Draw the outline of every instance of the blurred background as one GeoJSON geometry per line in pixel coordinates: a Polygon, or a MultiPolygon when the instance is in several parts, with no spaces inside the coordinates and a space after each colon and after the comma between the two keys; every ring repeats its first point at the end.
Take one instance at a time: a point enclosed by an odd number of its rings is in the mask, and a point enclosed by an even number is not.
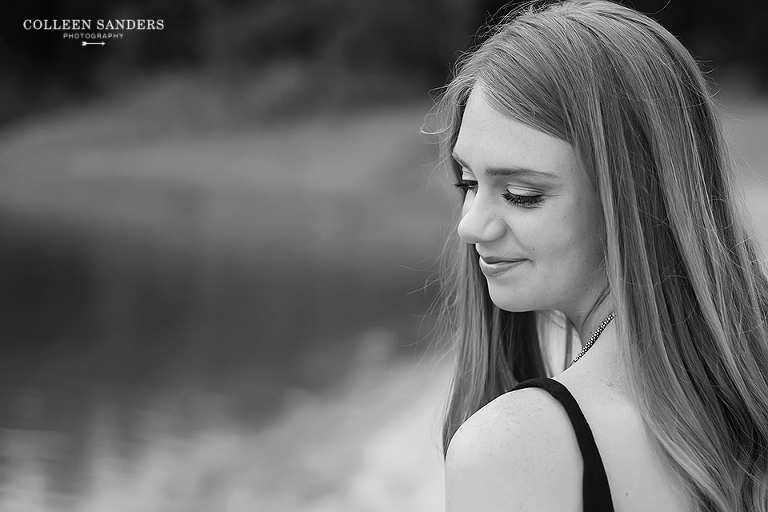
{"type": "MultiPolygon", "coordinates": [[[[444,84],[459,53],[473,45],[473,34],[504,5],[492,0],[62,0],[6,2],[0,9],[0,511],[316,511],[443,510],[442,462],[438,432],[450,358],[433,332],[436,264],[444,239],[455,223],[456,198],[437,169],[435,141],[419,133],[438,89],[444,84]],[[124,37],[88,47],[56,30],[24,30],[24,20],[92,19],[93,29],[69,32],[120,32],[124,37]],[[164,30],[94,30],[97,19],[163,19],[164,30]]],[[[747,206],[760,238],[768,238],[768,20],[762,2],[698,0],[633,1],[632,6],[660,20],[694,52],[715,83],[726,129],[736,150],[747,206]]]]}

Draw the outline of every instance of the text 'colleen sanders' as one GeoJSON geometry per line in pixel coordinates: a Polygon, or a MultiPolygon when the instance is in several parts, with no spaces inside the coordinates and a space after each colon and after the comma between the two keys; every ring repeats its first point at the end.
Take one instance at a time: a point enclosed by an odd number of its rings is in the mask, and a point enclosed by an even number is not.
{"type": "Polygon", "coordinates": [[[58,31],[75,30],[89,30],[106,31],[129,30],[164,30],[164,20],[160,19],[156,20],[146,19],[128,19],[108,20],[98,19],[94,25],[93,20],[87,19],[56,19],[52,20],[44,19],[43,20],[37,19],[34,20],[28,19],[23,22],[24,29],[29,30],[54,30],[58,31]]]}

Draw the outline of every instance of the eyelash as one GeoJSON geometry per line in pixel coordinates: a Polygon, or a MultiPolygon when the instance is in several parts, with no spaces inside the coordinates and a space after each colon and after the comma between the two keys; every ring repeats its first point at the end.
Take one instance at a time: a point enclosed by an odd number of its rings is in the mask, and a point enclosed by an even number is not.
{"type": "MultiPolygon", "coordinates": [[[[523,207],[532,207],[540,204],[543,200],[542,195],[524,195],[514,194],[508,191],[501,195],[505,199],[512,205],[523,207]]],[[[454,184],[458,188],[464,191],[464,193],[477,188],[477,181],[469,180],[461,180],[454,184]]]]}

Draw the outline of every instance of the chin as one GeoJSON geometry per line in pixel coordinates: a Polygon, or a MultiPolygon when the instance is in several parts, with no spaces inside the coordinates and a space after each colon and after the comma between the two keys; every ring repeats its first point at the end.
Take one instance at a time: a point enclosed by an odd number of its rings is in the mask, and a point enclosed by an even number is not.
{"type": "Polygon", "coordinates": [[[524,297],[519,294],[507,289],[503,290],[495,290],[493,286],[489,285],[489,293],[491,300],[495,306],[505,311],[518,313],[522,312],[526,312],[539,309],[528,297],[524,297]]]}

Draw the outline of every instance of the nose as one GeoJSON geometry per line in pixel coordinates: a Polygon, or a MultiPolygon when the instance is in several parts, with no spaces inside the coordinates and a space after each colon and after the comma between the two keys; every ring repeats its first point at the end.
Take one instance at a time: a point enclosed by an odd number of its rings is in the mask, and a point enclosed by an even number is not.
{"type": "Polygon", "coordinates": [[[505,223],[495,210],[491,204],[480,195],[468,195],[465,200],[462,210],[462,217],[458,225],[458,234],[463,241],[470,244],[487,243],[495,240],[501,237],[504,233],[506,229],[505,223]]]}

